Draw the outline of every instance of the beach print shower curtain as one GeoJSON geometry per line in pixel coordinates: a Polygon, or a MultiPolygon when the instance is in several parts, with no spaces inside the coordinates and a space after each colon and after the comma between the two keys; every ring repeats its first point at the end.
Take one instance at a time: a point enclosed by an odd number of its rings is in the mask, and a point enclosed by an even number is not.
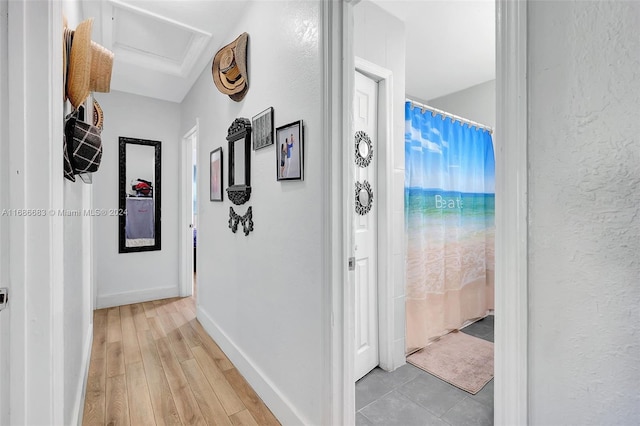
{"type": "Polygon", "coordinates": [[[495,161],[491,135],[488,131],[469,126],[411,105],[408,101],[405,105],[406,128],[405,133],[405,218],[407,238],[406,347],[408,353],[426,346],[433,339],[462,326],[466,321],[484,316],[494,305],[494,234],[495,161]]]}

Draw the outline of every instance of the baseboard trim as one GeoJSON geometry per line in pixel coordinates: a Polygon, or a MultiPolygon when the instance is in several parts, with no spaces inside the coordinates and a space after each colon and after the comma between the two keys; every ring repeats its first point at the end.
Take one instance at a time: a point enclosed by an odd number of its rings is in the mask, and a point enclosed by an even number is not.
{"type": "Polygon", "coordinates": [[[177,285],[173,287],[162,287],[144,290],[131,291],[106,295],[99,295],[97,298],[97,309],[105,308],[149,301],[179,296],[179,288],[177,285]]]}
{"type": "Polygon", "coordinates": [[[93,323],[90,321],[86,334],[86,338],[83,352],[83,356],[81,368],[83,373],[80,377],[77,387],[77,391],[73,410],[74,416],[69,424],[81,426],[83,418],[84,405],[86,393],[86,385],[87,387],[89,369],[93,337],[93,323]]]}
{"type": "Polygon", "coordinates": [[[252,361],[227,335],[201,306],[198,306],[197,313],[197,317],[204,328],[220,347],[234,365],[268,407],[282,424],[313,424],[299,413],[291,403],[265,374],[252,361]]]}

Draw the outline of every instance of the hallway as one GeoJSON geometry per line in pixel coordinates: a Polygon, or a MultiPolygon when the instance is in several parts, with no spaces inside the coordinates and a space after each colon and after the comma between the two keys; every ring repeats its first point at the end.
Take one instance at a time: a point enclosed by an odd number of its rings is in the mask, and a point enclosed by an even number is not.
{"type": "Polygon", "coordinates": [[[270,411],[195,318],[195,300],[191,297],[168,299],[98,310],[94,312],[94,333],[84,411],[83,425],[121,424],[125,425],[182,424],[273,425],[280,424],[270,411]]]}

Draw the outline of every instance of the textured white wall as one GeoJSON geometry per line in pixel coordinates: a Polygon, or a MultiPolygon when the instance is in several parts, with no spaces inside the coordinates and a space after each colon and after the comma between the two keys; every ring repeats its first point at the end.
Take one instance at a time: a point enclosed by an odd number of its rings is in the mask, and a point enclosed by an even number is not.
{"type": "Polygon", "coordinates": [[[392,267],[393,309],[389,316],[393,322],[393,361],[388,365],[382,365],[383,368],[393,370],[405,363],[405,293],[404,200],[404,171],[405,167],[404,146],[405,121],[404,114],[405,86],[405,28],[403,22],[394,17],[373,3],[361,2],[354,7],[354,55],[393,72],[393,91],[392,100],[393,122],[392,126],[393,150],[386,155],[392,156],[393,173],[392,186],[388,198],[392,205],[393,225],[391,246],[393,258],[392,267]]]}
{"type": "Polygon", "coordinates": [[[244,31],[248,31],[249,92],[240,104],[218,91],[213,83],[209,62],[182,104],[182,134],[186,133],[199,118],[198,165],[198,193],[199,219],[197,255],[199,318],[207,327],[217,329],[216,339],[237,367],[247,366],[242,372],[280,420],[287,424],[319,424],[322,420],[322,383],[328,372],[323,358],[322,309],[322,282],[321,185],[325,172],[321,169],[323,139],[321,97],[320,1],[298,2],[253,2],[236,26],[236,31],[220,42],[225,44],[244,31]],[[236,117],[250,118],[272,105],[276,127],[300,119],[304,120],[304,181],[276,182],[276,155],[274,145],[251,153],[251,198],[244,206],[234,206],[225,193],[223,203],[209,201],[209,152],[223,146],[225,190],[228,185],[227,177],[229,152],[226,137],[228,128],[236,117]],[[228,227],[230,206],[242,215],[252,205],[255,230],[246,237],[240,229],[235,235],[228,227]],[[261,380],[268,381],[270,386],[261,386],[261,380]]]}
{"type": "MultiPolygon", "coordinates": [[[[445,96],[433,99],[423,103],[464,118],[495,128],[496,118],[496,81],[492,80],[445,96]]],[[[415,98],[411,95],[407,95],[411,99],[421,101],[422,98],[418,95],[415,98]]]]}
{"type": "Polygon", "coordinates": [[[94,218],[94,242],[98,307],[112,306],[179,295],[178,276],[178,244],[179,176],[180,104],[115,91],[95,94],[104,112],[104,128],[102,133],[103,155],[100,169],[94,176],[94,205],[96,209],[118,209],[119,168],[118,163],[119,136],[161,141],[162,216],[161,251],[154,251],[118,254],[118,216],[98,217],[94,218]]]}
{"type": "Polygon", "coordinates": [[[535,2],[528,3],[529,50],[528,57],[529,91],[529,378],[530,424],[638,424],[640,420],[640,195],[640,11],[639,2],[535,2]]]}

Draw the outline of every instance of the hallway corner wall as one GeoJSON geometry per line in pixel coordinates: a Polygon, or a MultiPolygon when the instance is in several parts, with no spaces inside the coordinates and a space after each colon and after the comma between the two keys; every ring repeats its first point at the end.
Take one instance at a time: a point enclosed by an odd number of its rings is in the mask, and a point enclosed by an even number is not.
{"type": "Polygon", "coordinates": [[[323,342],[323,292],[328,283],[323,281],[323,222],[321,200],[327,173],[323,168],[324,158],[322,95],[322,6],[320,1],[299,2],[251,2],[232,32],[220,41],[220,48],[246,30],[248,34],[249,89],[243,101],[235,102],[217,90],[213,82],[210,61],[182,103],[182,135],[192,128],[199,117],[198,166],[198,318],[238,369],[283,424],[321,424],[328,408],[322,404],[325,378],[329,375],[323,342]],[[222,202],[209,202],[210,151],[222,146],[224,166],[223,189],[228,187],[229,151],[226,139],[228,128],[238,116],[250,119],[268,107],[274,107],[274,128],[302,119],[304,127],[304,181],[276,181],[276,145],[251,152],[251,198],[243,205],[232,205],[225,190],[222,202]],[[246,237],[241,226],[235,234],[228,228],[230,206],[241,216],[252,206],[254,230],[246,237]]]}
{"type": "MultiPolygon", "coordinates": [[[[393,228],[390,233],[392,240],[387,242],[392,248],[391,276],[393,281],[387,284],[393,288],[389,293],[393,299],[393,312],[386,313],[393,323],[389,329],[393,330],[391,338],[393,348],[390,360],[381,355],[381,367],[391,371],[405,364],[405,249],[404,202],[404,173],[405,165],[404,144],[405,122],[404,111],[405,89],[405,61],[406,55],[404,23],[371,2],[360,2],[354,8],[354,50],[355,56],[392,71],[393,85],[392,111],[393,115],[392,136],[392,151],[384,154],[391,157],[390,165],[393,169],[386,172],[391,174],[392,185],[385,197],[391,205],[393,228]]],[[[384,170],[380,168],[379,180],[384,170]]],[[[382,216],[378,219],[383,220],[382,216]]]]}
{"type": "Polygon", "coordinates": [[[108,93],[99,93],[95,95],[104,113],[104,128],[102,133],[103,151],[101,168],[94,176],[94,209],[118,210],[119,198],[119,136],[161,141],[162,205],[162,238],[160,251],[118,253],[118,215],[111,215],[94,218],[94,242],[96,273],[97,308],[102,308],[178,296],[179,290],[178,267],[179,263],[178,246],[179,181],[180,141],[180,104],[116,91],[108,93]]]}

